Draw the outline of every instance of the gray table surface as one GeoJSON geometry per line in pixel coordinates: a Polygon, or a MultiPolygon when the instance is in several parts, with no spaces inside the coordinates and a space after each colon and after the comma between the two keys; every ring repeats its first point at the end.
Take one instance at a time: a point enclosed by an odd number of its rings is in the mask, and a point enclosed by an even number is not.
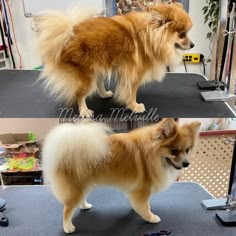
{"type": "MultiPolygon", "coordinates": [[[[156,110],[155,114],[162,118],[170,117],[175,118],[215,118],[219,117],[224,118],[230,118],[236,116],[224,102],[205,102],[201,96],[201,92],[198,88],[197,83],[205,80],[205,77],[199,74],[189,73],[167,73],[163,82],[155,82],[149,83],[139,89],[137,96],[137,101],[144,103],[147,111],[144,115],[148,115],[151,110],[156,110]]],[[[62,103],[56,103],[54,98],[52,97],[43,89],[42,81],[37,80],[41,71],[27,70],[2,70],[0,73],[0,118],[58,118],[61,113],[62,109],[69,107],[62,103]]],[[[100,115],[106,118],[110,118],[114,108],[120,108],[116,102],[111,99],[102,99],[95,95],[86,100],[90,109],[94,110],[96,118],[100,115]]],[[[71,116],[79,115],[76,103],[71,108],[72,112],[71,116]]],[[[130,115],[129,110],[125,113],[130,115]]],[[[115,86],[111,86],[112,91],[115,86]]]]}
{"type": "MultiPolygon", "coordinates": [[[[88,211],[83,211],[77,210],[73,218],[73,222],[78,230],[72,235],[91,236],[137,236],[145,233],[156,232],[164,229],[168,230],[173,229],[171,236],[231,236],[235,235],[236,227],[225,227],[219,224],[215,218],[215,211],[208,211],[202,208],[200,204],[202,200],[211,198],[211,195],[198,184],[186,182],[174,183],[168,190],[161,193],[152,195],[151,204],[152,211],[160,216],[162,220],[159,224],[150,224],[143,221],[140,216],[133,211],[126,197],[120,192],[113,188],[97,188],[90,193],[88,200],[93,204],[93,208],[88,211]]],[[[11,186],[0,190],[0,197],[5,198],[7,202],[7,207],[4,213],[9,219],[9,226],[5,228],[0,229],[0,236],[58,236],[65,235],[62,226],[62,205],[56,200],[48,186],[11,186]]]]}

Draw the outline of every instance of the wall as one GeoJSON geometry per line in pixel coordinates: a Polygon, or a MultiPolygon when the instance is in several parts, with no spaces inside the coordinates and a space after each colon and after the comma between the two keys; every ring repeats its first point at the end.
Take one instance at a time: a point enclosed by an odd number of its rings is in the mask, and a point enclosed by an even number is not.
{"type": "MultiPolygon", "coordinates": [[[[41,65],[42,63],[37,49],[36,40],[36,34],[32,29],[32,18],[28,18],[24,16],[24,11],[23,7],[22,0],[9,0],[9,2],[12,13],[16,36],[19,50],[21,54],[23,63],[23,69],[32,69],[41,65]]],[[[19,58],[17,54],[15,53],[16,64],[18,65],[17,68],[19,68],[19,58]]],[[[93,4],[93,8],[100,6],[102,4],[95,4],[95,7],[93,4]]],[[[103,0],[92,0],[101,2],[103,0]]],[[[82,0],[78,0],[81,1],[82,3],[82,0]]],[[[85,5],[84,3],[83,6],[85,5]]],[[[99,11],[101,10],[100,8],[99,11]]]]}
{"type": "MultiPolygon", "coordinates": [[[[21,0],[11,0],[9,1],[12,13],[15,30],[18,46],[22,59],[22,65],[24,69],[31,69],[37,66],[41,65],[41,60],[37,51],[37,48],[35,42],[35,33],[32,29],[32,18],[27,18],[24,16],[24,12],[22,2],[21,0]]],[[[19,58],[17,54],[15,52],[15,56],[17,68],[19,68],[19,58]]]]}
{"type": "Polygon", "coordinates": [[[50,129],[57,125],[58,123],[58,119],[50,118],[1,118],[0,121],[0,134],[9,133],[26,133],[30,131],[33,132],[38,140],[43,139],[50,129]]]}
{"type": "MultiPolygon", "coordinates": [[[[31,28],[31,23],[32,19],[24,16],[23,8],[21,0],[9,0],[11,7],[13,15],[15,28],[19,49],[21,53],[23,61],[23,69],[31,69],[42,64],[39,56],[36,50],[34,38],[35,34],[31,28]]],[[[210,53],[209,46],[209,40],[206,39],[206,35],[208,31],[207,25],[204,25],[202,12],[201,10],[205,3],[205,0],[193,1],[195,0],[190,0],[189,9],[189,13],[193,21],[193,27],[190,33],[190,37],[195,44],[195,47],[191,51],[191,52],[204,54],[205,57],[208,57],[210,53]]],[[[192,72],[201,73],[201,65],[187,65],[188,72],[192,72]]],[[[184,72],[184,67],[185,66],[181,65],[175,68],[172,68],[173,71],[180,72],[184,72]]],[[[207,67],[207,78],[209,74],[209,64],[207,67]]],[[[18,59],[17,55],[16,57],[17,61],[18,59]]]]}
{"type": "MultiPolygon", "coordinates": [[[[204,24],[204,20],[202,12],[202,9],[206,2],[205,0],[189,0],[189,14],[193,22],[193,26],[189,34],[190,37],[195,46],[194,48],[186,52],[187,53],[199,53],[204,55],[205,59],[207,59],[211,53],[210,50],[209,46],[210,44],[210,40],[205,38],[208,32],[209,32],[209,28],[204,24]]],[[[191,65],[193,64],[187,64],[187,71],[189,72],[202,73],[203,75],[203,68],[201,64],[191,65]]],[[[180,72],[184,72],[184,66],[183,64],[173,69],[175,70],[173,71],[180,72]]],[[[209,78],[210,68],[210,63],[207,63],[206,68],[206,77],[209,78]]]]}

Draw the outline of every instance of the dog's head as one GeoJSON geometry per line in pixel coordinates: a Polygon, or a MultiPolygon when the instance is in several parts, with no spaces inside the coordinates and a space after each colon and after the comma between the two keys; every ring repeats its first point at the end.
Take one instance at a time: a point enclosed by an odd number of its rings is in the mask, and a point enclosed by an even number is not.
{"type": "Polygon", "coordinates": [[[186,124],[182,126],[178,126],[173,119],[164,119],[159,125],[157,134],[156,139],[156,144],[154,144],[158,146],[158,152],[164,165],[177,170],[184,168],[189,166],[189,158],[195,146],[198,135],[198,131],[201,123],[196,121],[189,124],[186,124]]]}
{"type": "Polygon", "coordinates": [[[163,29],[163,31],[161,31],[166,33],[165,39],[163,39],[167,42],[172,44],[172,45],[175,49],[186,50],[190,49],[194,47],[194,43],[189,39],[188,34],[188,33],[192,26],[192,22],[191,19],[184,9],[182,4],[178,3],[173,3],[168,5],[166,4],[157,4],[148,9],[152,16],[152,27],[156,28],[157,29],[163,29]]]}

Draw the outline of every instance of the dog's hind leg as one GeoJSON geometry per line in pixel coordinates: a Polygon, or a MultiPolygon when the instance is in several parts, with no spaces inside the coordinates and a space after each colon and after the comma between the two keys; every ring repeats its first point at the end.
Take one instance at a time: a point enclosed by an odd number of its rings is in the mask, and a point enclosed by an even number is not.
{"type": "Polygon", "coordinates": [[[63,226],[65,233],[72,233],[75,231],[75,227],[72,223],[72,217],[78,205],[82,206],[85,208],[83,209],[88,209],[92,207],[92,205],[88,203],[87,202],[85,197],[86,195],[86,191],[82,189],[84,188],[81,186],[80,186],[79,190],[73,190],[72,188],[70,192],[68,192],[67,200],[64,200],[63,220],[63,226]]]}
{"type": "Polygon", "coordinates": [[[142,189],[143,190],[139,190],[133,191],[128,194],[130,202],[134,210],[146,221],[150,223],[159,223],[161,220],[158,216],[153,214],[150,209],[149,199],[150,195],[150,192],[142,189]]]}
{"type": "Polygon", "coordinates": [[[86,198],[82,200],[80,204],[80,209],[84,210],[88,210],[92,208],[92,204],[88,203],[86,198]]]}
{"type": "Polygon", "coordinates": [[[65,233],[73,233],[75,231],[75,227],[72,223],[72,217],[77,207],[79,202],[77,197],[74,196],[74,197],[71,196],[69,200],[65,202],[64,201],[63,218],[63,226],[65,233]]]}
{"type": "Polygon", "coordinates": [[[86,97],[90,94],[92,93],[96,86],[96,84],[94,84],[94,81],[91,76],[87,75],[83,75],[83,82],[78,89],[76,94],[77,98],[77,102],[80,112],[80,117],[84,118],[88,118],[92,116],[93,115],[93,111],[89,109],[88,108],[86,102],[86,97]]]}
{"type": "Polygon", "coordinates": [[[105,87],[104,86],[104,80],[102,78],[98,78],[97,81],[97,87],[98,93],[101,98],[109,98],[113,96],[113,92],[109,90],[110,91],[106,91],[105,87]]]}
{"type": "Polygon", "coordinates": [[[71,200],[69,201],[64,204],[63,215],[63,224],[64,232],[67,233],[72,233],[74,232],[76,228],[75,227],[72,223],[72,217],[76,209],[78,202],[79,201],[71,200]]]}

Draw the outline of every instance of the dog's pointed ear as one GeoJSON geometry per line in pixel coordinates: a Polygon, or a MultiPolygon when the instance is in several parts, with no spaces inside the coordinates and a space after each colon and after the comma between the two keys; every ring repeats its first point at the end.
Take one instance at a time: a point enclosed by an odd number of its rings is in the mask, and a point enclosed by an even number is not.
{"type": "Polygon", "coordinates": [[[159,27],[165,24],[168,20],[168,5],[164,4],[158,4],[147,8],[147,10],[150,14],[151,12],[151,20],[154,22],[158,22],[157,28],[158,27],[159,27]]]}
{"type": "Polygon", "coordinates": [[[167,118],[169,119],[164,119],[160,125],[160,137],[167,138],[171,136],[176,133],[177,130],[175,121],[173,119],[167,118]]]}
{"type": "Polygon", "coordinates": [[[172,136],[176,135],[177,131],[177,126],[174,120],[169,118],[165,119],[163,119],[158,125],[158,127],[153,138],[153,146],[156,146],[159,142],[167,139],[172,136]]]}
{"type": "Polygon", "coordinates": [[[199,121],[195,121],[189,124],[189,128],[194,132],[196,133],[199,132],[201,124],[199,121]]]}

